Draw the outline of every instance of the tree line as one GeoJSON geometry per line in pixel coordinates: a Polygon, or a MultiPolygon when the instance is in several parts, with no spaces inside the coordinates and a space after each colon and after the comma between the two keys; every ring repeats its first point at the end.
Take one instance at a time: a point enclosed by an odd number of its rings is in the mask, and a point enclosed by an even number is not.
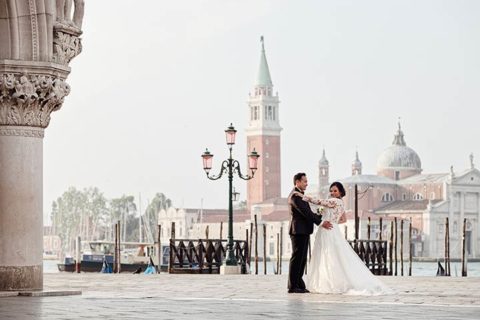
{"type": "Polygon", "coordinates": [[[52,203],[51,217],[52,224],[52,234],[60,236],[63,253],[73,253],[74,243],[77,236],[81,237],[83,241],[105,240],[114,241],[114,225],[119,220],[121,225],[120,236],[122,241],[136,242],[140,241],[140,232],[144,242],[153,242],[158,219],[158,214],[161,209],[166,209],[172,206],[172,201],[162,193],[156,193],[141,214],[142,231],[140,231],[140,211],[133,195],[123,195],[119,198],[107,199],[101,191],[96,187],[85,188],[81,190],[71,187],[52,203]]]}

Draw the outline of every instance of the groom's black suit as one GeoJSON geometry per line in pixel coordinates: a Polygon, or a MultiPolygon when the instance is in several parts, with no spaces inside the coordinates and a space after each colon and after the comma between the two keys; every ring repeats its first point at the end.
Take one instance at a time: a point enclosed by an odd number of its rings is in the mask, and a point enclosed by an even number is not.
{"type": "Polygon", "coordinates": [[[288,289],[291,291],[298,289],[302,290],[306,289],[305,284],[302,278],[305,268],[307,260],[309,238],[313,231],[313,225],[314,223],[318,225],[321,223],[321,216],[316,214],[312,211],[308,202],[302,200],[302,197],[298,195],[298,193],[303,194],[301,190],[295,187],[290,194],[288,200],[290,215],[290,220],[289,233],[292,244],[292,254],[289,266],[289,274],[288,289]]]}

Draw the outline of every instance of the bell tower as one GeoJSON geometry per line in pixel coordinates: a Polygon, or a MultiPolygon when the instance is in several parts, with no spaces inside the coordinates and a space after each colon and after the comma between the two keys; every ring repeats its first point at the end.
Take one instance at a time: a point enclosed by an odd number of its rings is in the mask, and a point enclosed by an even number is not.
{"type": "Polygon", "coordinates": [[[328,190],[329,184],[329,162],[326,157],[325,150],[323,148],[322,157],[319,162],[319,192],[319,196],[323,199],[327,198],[328,194],[329,194],[328,190]]]}
{"type": "Polygon", "coordinates": [[[247,206],[250,210],[251,206],[272,198],[276,198],[281,196],[281,168],[280,145],[280,134],[282,129],[279,123],[279,100],[278,93],[273,94],[273,85],[270,74],[265,52],[264,40],[263,35],[260,39],[261,43],[261,48],[260,63],[256,81],[253,88],[253,92],[249,93],[248,106],[248,126],[246,130],[247,142],[247,150],[251,150],[255,149],[261,156],[258,161],[258,168],[254,179],[248,181],[247,186],[247,206]]]}

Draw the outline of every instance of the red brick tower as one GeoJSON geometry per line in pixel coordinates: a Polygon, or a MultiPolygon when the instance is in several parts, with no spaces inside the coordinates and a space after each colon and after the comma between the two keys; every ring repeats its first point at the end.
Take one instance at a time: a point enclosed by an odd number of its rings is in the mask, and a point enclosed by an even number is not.
{"type": "Polygon", "coordinates": [[[273,96],[273,84],[270,75],[265,53],[263,35],[261,38],[261,53],[259,70],[253,92],[249,96],[248,104],[249,110],[249,117],[248,126],[246,130],[248,151],[254,149],[261,155],[258,164],[258,170],[255,175],[254,179],[248,181],[247,188],[247,203],[249,211],[252,204],[257,204],[269,199],[281,197],[281,164],[280,141],[280,134],[282,129],[279,123],[279,103],[278,92],[273,96]]]}

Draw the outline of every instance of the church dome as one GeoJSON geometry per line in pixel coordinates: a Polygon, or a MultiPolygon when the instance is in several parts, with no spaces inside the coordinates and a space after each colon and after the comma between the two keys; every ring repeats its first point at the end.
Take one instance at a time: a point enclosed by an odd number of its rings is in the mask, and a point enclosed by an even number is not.
{"type": "Polygon", "coordinates": [[[407,146],[404,139],[404,135],[399,124],[398,130],[394,137],[394,140],[391,146],[384,150],[380,156],[377,161],[377,170],[379,171],[387,169],[406,169],[421,170],[421,162],[420,158],[416,152],[411,148],[407,146]]]}

